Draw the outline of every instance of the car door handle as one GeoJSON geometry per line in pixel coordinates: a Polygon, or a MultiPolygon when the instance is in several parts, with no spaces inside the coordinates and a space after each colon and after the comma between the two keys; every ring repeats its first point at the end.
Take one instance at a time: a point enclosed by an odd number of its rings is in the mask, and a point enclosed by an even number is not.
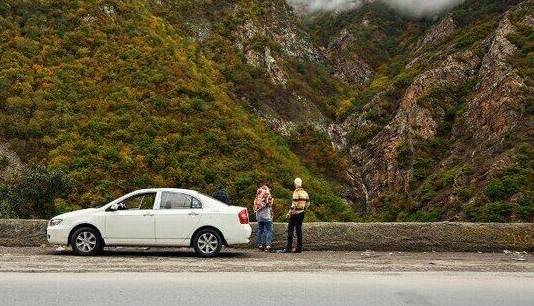
{"type": "Polygon", "coordinates": [[[147,213],[143,214],[143,216],[153,216],[153,214],[151,213],[147,213]]]}
{"type": "Polygon", "coordinates": [[[189,215],[192,216],[196,216],[200,214],[195,212],[194,212],[190,212],[189,215]]]}

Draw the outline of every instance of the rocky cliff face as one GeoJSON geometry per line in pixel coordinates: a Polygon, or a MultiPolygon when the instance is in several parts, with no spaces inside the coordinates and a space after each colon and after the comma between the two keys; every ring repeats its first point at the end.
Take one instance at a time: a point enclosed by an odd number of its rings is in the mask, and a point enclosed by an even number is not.
{"type": "MultiPolygon", "coordinates": [[[[519,58],[532,56],[531,49],[521,51],[509,38],[532,34],[532,1],[524,1],[516,5],[510,5],[488,17],[466,25],[460,13],[451,12],[426,30],[413,31],[414,35],[397,40],[399,51],[393,61],[401,57],[406,66],[399,72],[387,75],[380,71],[367,73],[369,66],[359,61],[358,55],[351,62],[360,69],[353,69],[348,65],[334,66],[338,75],[346,76],[346,68],[356,72],[357,77],[344,79],[356,85],[366,84],[368,78],[374,79],[365,92],[367,97],[362,108],[350,114],[343,121],[331,124],[328,130],[334,147],[340,151],[348,150],[352,163],[348,173],[356,194],[365,211],[395,220],[424,216],[430,219],[466,219],[479,217],[491,219],[532,218],[531,206],[532,170],[528,164],[524,173],[514,168],[521,164],[517,159],[532,158],[532,130],[528,123],[533,116],[527,110],[532,97],[532,87],[528,85],[531,73],[520,74],[513,62],[519,58]],[[493,189],[501,187],[501,179],[509,180],[511,191],[498,190],[496,196],[493,189]],[[380,104],[390,104],[378,117],[374,116],[372,111],[380,104]],[[412,76],[401,80],[408,86],[399,86],[399,77],[412,76]]],[[[329,49],[346,50],[364,42],[356,40],[345,28],[328,45],[329,49]]]]}
{"type": "MultiPolygon", "coordinates": [[[[326,134],[338,157],[350,159],[347,168],[336,167],[336,177],[346,176],[349,187],[344,195],[356,210],[374,218],[392,220],[463,220],[468,219],[493,220],[532,219],[531,169],[515,173],[522,160],[532,155],[529,105],[532,95],[531,68],[518,69],[519,63],[527,63],[532,54],[528,43],[532,30],[532,1],[489,2],[483,3],[472,0],[445,14],[418,20],[403,17],[379,1],[365,1],[357,7],[328,13],[306,8],[299,1],[295,7],[297,13],[284,1],[253,2],[249,7],[240,2],[226,5],[219,12],[235,25],[227,31],[217,31],[216,20],[209,21],[211,32],[200,40],[215,53],[220,46],[208,43],[212,37],[231,42],[230,48],[238,55],[234,58],[213,57],[216,62],[241,62],[227,69],[234,75],[245,66],[256,70],[256,80],[232,78],[234,93],[243,104],[263,120],[276,132],[291,139],[298,138],[303,130],[310,129],[326,134]],[[514,181],[496,196],[491,189],[503,181],[514,181]]],[[[317,164],[333,155],[314,152],[326,152],[324,138],[320,145],[296,143],[295,151],[317,164]]],[[[323,175],[331,176],[324,168],[323,175]]]]}
{"type": "Polygon", "coordinates": [[[495,33],[489,38],[490,42],[489,50],[484,56],[478,75],[479,82],[469,101],[466,116],[466,124],[477,141],[484,143],[494,141],[500,138],[522,122],[523,118],[527,88],[524,79],[519,76],[510,63],[510,59],[518,52],[516,46],[509,41],[507,37],[516,32],[516,27],[511,23],[508,12],[501,20],[495,33]]]}
{"type": "Polygon", "coordinates": [[[419,40],[416,46],[417,51],[420,51],[426,47],[438,44],[444,41],[452,35],[453,35],[456,30],[456,26],[453,18],[449,15],[443,19],[440,23],[432,28],[423,38],[419,40]]]}
{"type": "Polygon", "coordinates": [[[328,45],[326,52],[328,58],[332,64],[334,71],[334,76],[352,84],[361,86],[367,84],[371,79],[374,73],[369,65],[357,54],[351,54],[347,51],[355,41],[354,37],[346,28],[339,33],[339,36],[328,45]],[[349,53],[349,55],[342,56],[343,53],[349,53]]]}
{"type": "MultiPolygon", "coordinates": [[[[307,33],[300,27],[296,16],[288,5],[278,1],[262,3],[263,13],[259,18],[246,19],[233,33],[235,47],[244,54],[246,64],[267,73],[267,82],[279,92],[280,96],[271,98],[275,101],[264,100],[257,103],[252,102],[246,94],[241,97],[253,110],[256,114],[265,119],[274,130],[286,136],[290,136],[296,129],[298,124],[304,121],[312,122],[316,129],[323,129],[325,118],[318,101],[303,94],[302,89],[293,87],[296,76],[293,65],[316,65],[325,60],[323,55],[312,43],[307,33]]],[[[243,7],[237,6],[232,14],[236,15],[243,14],[243,7]]]]}
{"type": "Polygon", "coordinates": [[[366,197],[369,201],[366,206],[374,206],[380,199],[384,192],[395,190],[401,190],[406,191],[410,190],[411,172],[399,168],[397,159],[399,148],[405,144],[412,151],[415,142],[419,140],[428,140],[436,135],[437,125],[429,110],[418,103],[418,100],[435,88],[446,86],[457,86],[472,76],[480,60],[470,51],[459,53],[452,55],[439,67],[425,72],[418,76],[408,88],[400,100],[397,112],[392,121],[363,147],[356,145],[350,148],[352,158],[356,160],[355,165],[363,165],[352,169],[360,185],[365,185],[367,192],[366,197]]]}

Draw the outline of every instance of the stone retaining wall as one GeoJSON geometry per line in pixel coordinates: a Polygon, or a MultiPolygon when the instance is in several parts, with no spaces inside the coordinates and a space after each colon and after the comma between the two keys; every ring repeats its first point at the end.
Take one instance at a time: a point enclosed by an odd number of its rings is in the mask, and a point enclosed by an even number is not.
{"type": "MultiPolygon", "coordinates": [[[[534,223],[499,224],[495,223],[454,223],[445,222],[441,223],[304,223],[304,245],[307,250],[332,250],[349,251],[353,250],[400,251],[482,251],[511,250],[534,251],[534,223]]],[[[0,246],[38,246],[46,244],[46,220],[0,220],[0,246]]],[[[285,245],[287,223],[274,223],[275,239],[274,246],[278,248],[285,245]]],[[[253,228],[250,247],[254,245],[256,224],[252,224],[253,228]]]]}
{"type": "MultiPolygon", "coordinates": [[[[441,222],[439,223],[308,223],[303,224],[304,248],[312,250],[365,250],[388,251],[482,251],[511,250],[534,251],[534,223],[519,223],[509,224],[487,223],[459,223],[441,222]]],[[[275,248],[283,247],[287,236],[287,224],[281,223],[274,224],[275,232],[275,248]]],[[[253,225],[254,231],[253,235],[254,239],[256,226],[253,225]]],[[[255,241],[251,240],[251,246],[255,241]]]]}
{"type": "Polygon", "coordinates": [[[11,219],[0,219],[0,246],[39,246],[43,244],[47,244],[46,234],[47,220],[33,220],[11,219]]]}

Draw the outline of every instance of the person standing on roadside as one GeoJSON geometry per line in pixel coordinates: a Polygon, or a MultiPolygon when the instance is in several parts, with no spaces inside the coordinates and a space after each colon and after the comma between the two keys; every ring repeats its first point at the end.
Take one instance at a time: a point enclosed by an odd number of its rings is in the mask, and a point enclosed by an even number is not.
{"type": "Polygon", "coordinates": [[[219,185],[216,192],[213,194],[213,198],[222,202],[228,205],[230,205],[230,202],[227,191],[226,190],[223,185],[219,185]]]}
{"type": "Polygon", "coordinates": [[[258,224],[256,236],[256,244],[259,249],[267,252],[271,252],[271,247],[273,235],[273,214],[272,209],[273,203],[273,199],[271,195],[270,190],[267,184],[262,184],[261,188],[258,188],[254,202],[254,210],[258,224]]]}
{"type": "Polygon", "coordinates": [[[302,226],[306,209],[309,207],[310,203],[309,195],[302,187],[302,183],[303,183],[301,178],[296,178],[294,182],[295,188],[292,199],[292,204],[287,216],[289,218],[288,229],[288,233],[287,248],[281,252],[288,253],[302,253],[302,226]],[[293,240],[293,235],[296,230],[297,242],[296,248],[292,248],[293,240]]]}

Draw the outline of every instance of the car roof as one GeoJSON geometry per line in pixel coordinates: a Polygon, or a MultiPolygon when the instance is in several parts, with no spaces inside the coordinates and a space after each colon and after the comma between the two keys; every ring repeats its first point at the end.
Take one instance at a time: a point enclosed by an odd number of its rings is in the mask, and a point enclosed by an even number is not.
{"type": "Polygon", "coordinates": [[[134,191],[135,192],[137,193],[150,192],[166,191],[170,192],[179,192],[192,193],[199,194],[199,192],[194,190],[185,189],[173,188],[152,188],[150,189],[142,189],[134,191]]]}

